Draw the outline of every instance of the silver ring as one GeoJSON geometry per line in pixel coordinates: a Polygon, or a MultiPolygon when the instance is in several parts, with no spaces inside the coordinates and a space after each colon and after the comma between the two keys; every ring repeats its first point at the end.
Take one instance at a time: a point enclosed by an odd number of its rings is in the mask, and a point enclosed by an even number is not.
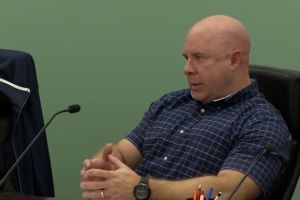
{"type": "Polygon", "coordinates": [[[102,199],[103,198],[106,197],[104,195],[104,191],[101,191],[100,195],[102,199]]]}

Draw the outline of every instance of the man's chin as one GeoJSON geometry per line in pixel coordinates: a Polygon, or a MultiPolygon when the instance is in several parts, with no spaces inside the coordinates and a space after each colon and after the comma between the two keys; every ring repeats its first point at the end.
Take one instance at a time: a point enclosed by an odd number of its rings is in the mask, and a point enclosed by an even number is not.
{"type": "Polygon", "coordinates": [[[210,101],[207,97],[207,96],[196,91],[191,90],[191,94],[194,100],[195,99],[197,101],[205,104],[210,102],[210,101]]]}

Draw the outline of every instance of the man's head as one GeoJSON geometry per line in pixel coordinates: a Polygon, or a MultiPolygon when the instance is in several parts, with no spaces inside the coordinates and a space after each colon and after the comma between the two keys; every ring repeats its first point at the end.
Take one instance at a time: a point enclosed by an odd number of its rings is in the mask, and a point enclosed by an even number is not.
{"type": "Polygon", "coordinates": [[[251,83],[249,76],[248,69],[250,46],[249,38],[245,27],[237,20],[231,17],[220,15],[216,15],[205,18],[197,23],[192,27],[187,35],[183,50],[183,55],[186,59],[186,63],[184,69],[184,73],[190,86],[193,95],[195,99],[204,103],[208,103],[213,100],[218,99],[230,94],[238,91],[251,83]]]}

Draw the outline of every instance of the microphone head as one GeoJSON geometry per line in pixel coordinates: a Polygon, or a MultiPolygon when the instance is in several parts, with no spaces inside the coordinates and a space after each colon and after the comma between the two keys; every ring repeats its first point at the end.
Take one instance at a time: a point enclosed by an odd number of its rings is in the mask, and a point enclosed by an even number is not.
{"type": "Polygon", "coordinates": [[[76,104],[69,106],[68,109],[69,114],[70,113],[74,113],[79,112],[81,108],[80,109],[80,105],[76,104]]]}

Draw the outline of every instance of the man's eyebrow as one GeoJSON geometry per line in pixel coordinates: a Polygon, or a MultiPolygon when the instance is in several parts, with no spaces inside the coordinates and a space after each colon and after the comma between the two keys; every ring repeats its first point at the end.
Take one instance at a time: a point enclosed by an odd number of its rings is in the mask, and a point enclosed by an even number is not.
{"type": "MultiPolygon", "coordinates": [[[[196,52],[191,54],[193,56],[205,56],[205,54],[200,52],[196,52]]],[[[186,53],[182,53],[182,56],[186,58],[187,56],[187,54],[186,53]]]]}
{"type": "Polygon", "coordinates": [[[200,52],[196,52],[191,54],[193,55],[191,56],[204,56],[206,55],[200,52]]]}

